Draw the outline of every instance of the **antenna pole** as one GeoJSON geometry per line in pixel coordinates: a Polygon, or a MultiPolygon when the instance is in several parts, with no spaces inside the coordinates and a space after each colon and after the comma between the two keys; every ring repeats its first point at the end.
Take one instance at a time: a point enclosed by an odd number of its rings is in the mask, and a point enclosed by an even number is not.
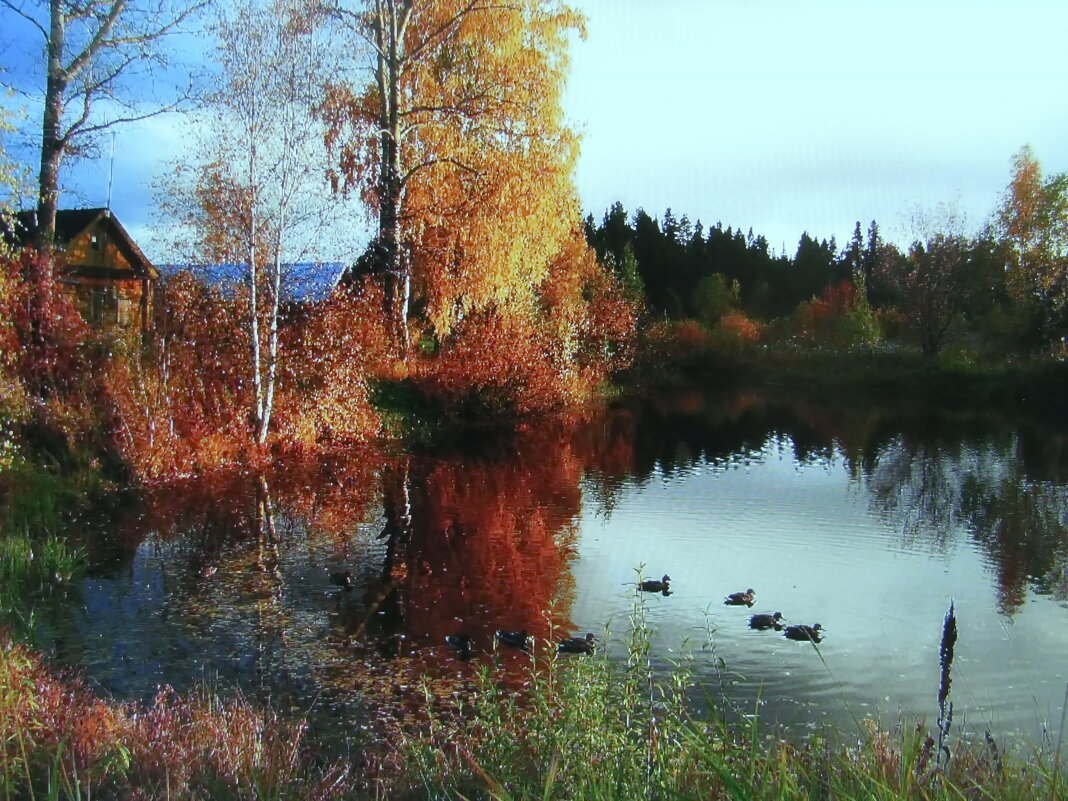
{"type": "Polygon", "coordinates": [[[114,169],[115,147],[115,141],[116,135],[114,131],[112,131],[111,153],[109,171],[109,175],[106,208],[110,213],[114,169]]]}

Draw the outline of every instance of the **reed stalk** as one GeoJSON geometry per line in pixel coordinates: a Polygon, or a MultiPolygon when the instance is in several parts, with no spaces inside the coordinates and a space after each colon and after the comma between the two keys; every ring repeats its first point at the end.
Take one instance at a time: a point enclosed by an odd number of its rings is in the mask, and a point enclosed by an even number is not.
{"type": "Polygon", "coordinates": [[[953,718],[953,703],[949,699],[951,684],[951,673],[957,636],[957,625],[953,601],[944,619],[939,651],[941,672],[937,697],[939,712],[937,724],[938,730],[938,747],[935,765],[944,770],[948,764],[951,754],[947,742],[953,718]]]}

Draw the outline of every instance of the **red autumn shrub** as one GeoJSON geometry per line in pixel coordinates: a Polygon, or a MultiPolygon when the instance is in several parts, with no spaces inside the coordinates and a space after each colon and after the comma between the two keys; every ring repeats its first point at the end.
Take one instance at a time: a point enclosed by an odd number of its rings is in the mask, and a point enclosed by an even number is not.
{"type": "Polygon", "coordinates": [[[276,406],[277,441],[283,449],[311,452],[367,440],[377,434],[380,420],[370,403],[367,378],[381,371],[387,350],[380,291],[368,287],[361,290],[339,288],[326,300],[290,315],[283,336],[283,374],[276,406]]]}
{"type": "Polygon", "coordinates": [[[742,311],[732,311],[723,315],[720,319],[718,328],[722,331],[740,340],[754,342],[760,339],[762,331],[761,324],[749,318],[742,311]]]}
{"type": "Polygon", "coordinates": [[[43,256],[30,249],[24,249],[16,260],[5,260],[5,281],[15,289],[12,319],[18,351],[18,375],[23,384],[32,395],[39,398],[69,397],[85,392],[92,379],[96,360],[85,346],[89,338],[89,330],[67,295],[56,280],[54,270],[43,256]]]}
{"type": "Polygon", "coordinates": [[[207,287],[190,274],[182,272],[163,284],[155,305],[156,317],[146,359],[114,360],[109,367],[108,380],[115,400],[119,448],[140,476],[154,477],[215,468],[239,460],[248,448],[250,426],[251,382],[247,366],[249,347],[241,315],[240,289],[233,298],[207,287]]]}
{"type": "Polygon", "coordinates": [[[0,730],[6,735],[0,745],[5,790],[15,798],[52,797],[159,798],[256,797],[263,795],[317,800],[349,797],[353,786],[342,764],[322,765],[313,760],[303,744],[304,726],[300,720],[284,720],[275,712],[258,710],[241,698],[225,701],[202,692],[183,698],[164,686],[151,705],[109,703],[96,697],[81,680],[49,670],[39,656],[0,633],[0,688],[5,689],[0,711],[0,730]]]}
{"type": "Polygon", "coordinates": [[[626,365],[631,357],[636,317],[617,280],[600,265],[579,231],[575,231],[554,258],[545,279],[533,288],[533,299],[520,297],[508,304],[497,305],[466,314],[443,341],[435,358],[421,361],[413,381],[429,399],[442,405],[456,418],[471,422],[508,422],[539,413],[556,412],[583,404],[611,371],[626,365]]]}
{"type": "Polygon", "coordinates": [[[494,309],[467,316],[455,327],[435,358],[423,365],[423,374],[413,381],[431,399],[442,405],[454,420],[468,422],[513,421],[534,413],[559,409],[566,399],[559,375],[551,361],[548,337],[529,320],[502,314],[494,309]]]}

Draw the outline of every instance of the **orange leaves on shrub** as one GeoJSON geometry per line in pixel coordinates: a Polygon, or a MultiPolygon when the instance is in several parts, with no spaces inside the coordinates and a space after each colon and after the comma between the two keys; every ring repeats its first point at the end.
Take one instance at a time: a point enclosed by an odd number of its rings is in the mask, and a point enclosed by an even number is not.
{"type": "Polygon", "coordinates": [[[691,320],[683,320],[674,330],[675,339],[678,347],[686,352],[700,349],[707,346],[709,339],[708,334],[698,322],[691,320]]]}
{"type": "MultiPolygon", "coordinates": [[[[148,361],[116,360],[110,365],[108,377],[116,403],[120,449],[139,475],[152,478],[208,470],[259,459],[251,442],[252,383],[247,326],[242,318],[247,308],[241,286],[226,294],[204,285],[191,274],[182,273],[169,280],[163,291],[148,361]]],[[[367,398],[366,375],[376,369],[385,350],[379,300],[372,290],[360,293],[343,290],[313,307],[292,307],[281,323],[279,380],[275,398],[275,414],[268,445],[281,452],[316,452],[365,440],[377,433],[378,419],[367,398]]]]}
{"type": "Polygon", "coordinates": [[[23,285],[18,274],[17,264],[13,259],[0,258],[0,414],[13,417],[20,417],[26,408],[26,398],[18,369],[21,356],[21,348],[15,321],[19,308],[20,300],[23,296],[23,285]]]}
{"type": "Polygon", "coordinates": [[[14,293],[8,300],[14,334],[4,345],[17,347],[17,371],[23,384],[30,393],[39,398],[71,396],[84,391],[92,381],[94,362],[92,355],[84,346],[90,332],[81,317],[55,279],[54,271],[40,255],[29,249],[24,249],[17,259],[3,259],[4,282],[14,293]]]}
{"type": "Polygon", "coordinates": [[[211,469],[240,460],[250,438],[247,411],[250,407],[251,378],[248,372],[248,341],[241,320],[240,289],[235,290],[236,297],[227,297],[217,290],[208,288],[189,273],[179,273],[162,286],[156,305],[157,312],[148,359],[114,360],[109,367],[109,382],[116,406],[119,449],[138,474],[149,477],[186,473],[196,469],[211,469]]]}
{"type": "Polygon", "coordinates": [[[550,361],[548,343],[544,332],[537,329],[530,317],[503,314],[495,309],[470,315],[461,322],[442,346],[437,358],[425,365],[423,377],[415,381],[430,398],[443,404],[453,417],[469,423],[496,423],[515,420],[536,413],[559,409],[564,401],[563,389],[550,361]]]}
{"type": "Polygon", "coordinates": [[[724,314],[719,321],[719,329],[741,340],[750,341],[759,341],[762,330],[761,324],[749,318],[743,312],[735,310],[724,314]]]}
{"type": "Polygon", "coordinates": [[[472,422],[510,422],[532,415],[574,407],[589,399],[596,385],[630,358],[636,316],[616,280],[600,266],[578,230],[574,230],[553,259],[544,279],[533,287],[533,300],[519,298],[465,314],[442,343],[437,358],[422,361],[415,381],[430,399],[438,401],[457,418],[472,422]]]}

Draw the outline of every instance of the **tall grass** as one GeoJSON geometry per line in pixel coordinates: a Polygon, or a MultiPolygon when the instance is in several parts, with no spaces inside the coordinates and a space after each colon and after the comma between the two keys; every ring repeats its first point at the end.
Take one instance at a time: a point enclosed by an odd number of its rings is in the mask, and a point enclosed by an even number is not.
{"type": "Polygon", "coordinates": [[[59,537],[49,536],[36,540],[25,534],[5,534],[0,531],[0,624],[8,627],[21,638],[26,639],[32,635],[35,610],[38,604],[67,589],[83,564],[82,550],[59,537]]]}
{"type": "Polygon", "coordinates": [[[0,473],[0,623],[22,638],[29,638],[32,632],[35,610],[50,597],[61,594],[72,585],[84,562],[84,551],[68,534],[66,521],[71,511],[85,502],[85,477],[65,477],[43,466],[15,457],[0,473]]]}
{"type": "Polygon", "coordinates": [[[953,759],[939,764],[940,744],[924,726],[900,725],[889,731],[866,719],[853,743],[833,743],[818,736],[796,744],[762,731],[757,720],[728,720],[713,703],[699,713],[690,712],[691,673],[684,660],[661,680],[641,602],[622,641],[626,658],[610,657],[604,643],[617,644],[608,632],[594,655],[560,655],[549,641],[534,648],[519,679],[489,658],[463,693],[443,693],[428,677],[422,686],[421,724],[404,723],[385,733],[364,781],[355,780],[350,765],[318,763],[306,742],[304,723],[256,708],[241,698],[226,700],[204,690],[183,698],[164,688],[151,705],[121,705],[99,699],[74,677],[54,674],[33,652],[0,634],[0,800],[110,798],[163,799],[453,799],[615,801],[642,799],[730,799],[734,801],[791,801],[799,799],[1054,801],[1068,798],[1068,789],[1054,752],[1003,749],[993,742],[954,742],[953,759]]]}
{"type": "Polygon", "coordinates": [[[952,761],[938,759],[949,733],[948,716],[939,721],[939,740],[923,726],[901,724],[889,731],[866,719],[852,743],[815,737],[804,743],[790,742],[761,730],[757,720],[728,720],[713,703],[699,713],[689,712],[690,672],[680,663],[668,679],[655,678],[643,612],[639,610],[625,639],[627,659],[610,659],[605,648],[592,656],[557,655],[549,642],[534,650],[524,676],[524,692],[509,691],[504,676],[488,665],[481,671],[468,698],[446,703],[429,689],[424,697],[428,724],[420,731],[399,731],[390,739],[399,746],[376,765],[377,795],[390,798],[605,801],[644,799],[732,799],[736,801],[784,801],[796,799],[893,799],[931,801],[970,799],[1049,801],[1068,798],[1068,790],[1052,751],[1001,750],[989,735],[985,743],[955,742],[952,761]]]}
{"type": "Polygon", "coordinates": [[[306,748],[303,723],[257,709],[239,697],[225,701],[204,690],[183,699],[164,687],[151,705],[119,705],[97,698],[77,679],[52,673],[34,653],[0,635],[0,799],[87,799],[91,798],[182,799],[326,799],[352,796],[353,784],[344,765],[317,765],[306,748]]]}

